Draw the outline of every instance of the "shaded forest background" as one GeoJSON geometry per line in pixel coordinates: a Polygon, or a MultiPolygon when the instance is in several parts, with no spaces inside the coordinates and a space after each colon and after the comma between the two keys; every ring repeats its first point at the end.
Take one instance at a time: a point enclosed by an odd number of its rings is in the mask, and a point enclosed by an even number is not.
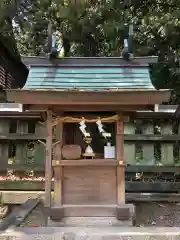
{"type": "Polygon", "coordinates": [[[0,0],[0,36],[11,51],[17,58],[21,55],[44,55],[46,51],[47,39],[47,27],[50,20],[59,34],[59,40],[63,42],[65,49],[70,43],[71,49],[68,56],[120,56],[124,38],[126,34],[126,25],[131,21],[134,25],[134,32],[135,56],[140,56],[157,55],[159,59],[157,66],[151,66],[151,72],[153,84],[158,88],[168,88],[173,89],[171,103],[176,104],[180,103],[180,8],[180,0],[0,0]]]}

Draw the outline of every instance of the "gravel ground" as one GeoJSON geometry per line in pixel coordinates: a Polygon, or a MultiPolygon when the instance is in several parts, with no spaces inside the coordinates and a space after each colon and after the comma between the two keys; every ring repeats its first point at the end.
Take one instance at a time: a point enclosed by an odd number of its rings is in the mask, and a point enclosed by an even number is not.
{"type": "Polygon", "coordinates": [[[180,203],[137,203],[136,206],[136,226],[152,226],[152,225],[160,227],[179,227],[180,225],[180,203]]]}
{"type": "MultiPolygon", "coordinates": [[[[137,203],[136,206],[136,226],[141,227],[155,226],[162,227],[179,227],[180,225],[180,203],[137,203]]],[[[37,227],[44,226],[45,224],[43,212],[41,206],[38,206],[30,215],[21,226],[24,227],[28,226],[31,227],[37,227]]]]}

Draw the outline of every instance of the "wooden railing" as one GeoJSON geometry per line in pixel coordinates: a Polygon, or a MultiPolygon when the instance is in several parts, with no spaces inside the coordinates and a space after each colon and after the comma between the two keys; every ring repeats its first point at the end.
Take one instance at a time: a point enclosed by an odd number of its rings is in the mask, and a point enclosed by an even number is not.
{"type": "Polygon", "coordinates": [[[42,168],[44,164],[44,150],[45,152],[44,146],[38,143],[38,140],[46,140],[46,130],[45,126],[39,123],[40,119],[40,114],[25,114],[21,113],[17,114],[12,113],[10,114],[1,114],[0,119],[0,171],[4,171],[13,165],[13,169],[27,169],[27,167],[34,168],[34,163],[42,168]]]}
{"type": "MultiPolygon", "coordinates": [[[[178,192],[180,188],[180,181],[179,177],[180,169],[180,122],[173,120],[173,112],[137,112],[130,116],[130,121],[124,124],[124,148],[125,160],[127,164],[126,171],[126,190],[130,192],[134,191],[149,192],[178,192]]],[[[0,168],[1,176],[13,171],[17,175],[21,177],[32,175],[32,169],[34,176],[39,177],[44,176],[44,170],[45,148],[38,140],[45,141],[46,137],[46,129],[44,125],[40,123],[41,117],[39,113],[0,113],[0,168]]],[[[10,180],[5,182],[0,180],[0,190],[15,189],[40,190],[44,189],[44,182],[35,179],[36,185],[28,183],[28,180],[19,183],[19,181],[14,182],[10,180]]]]}
{"type": "MultiPolygon", "coordinates": [[[[176,166],[180,165],[180,148],[179,144],[180,138],[180,123],[172,121],[172,113],[139,112],[130,117],[130,121],[124,124],[124,152],[127,165],[145,165],[172,166],[176,166]]],[[[30,166],[31,164],[39,166],[44,166],[44,146],[39,143],[38,140],[46,140],[46,128],[40,121],[40,114],[29,113],[29,114],[22,113],[16,114],[12,113],[10,114],[5,114],[0,116],[0,170],[4,170],[8,168],[10,164],[14,163],[24,166],[30,166]]]]}
{"type": "Polygon", "coordinates": [[[125,144],[124,142],[125,157],[126,163],[130,165],[134,165],[138,164],[145,165],[154,165],[171,166],[179,163],[180,157],[180,148],[179,144],[180,138],[180,126],[177,122],[173,122],[171,114],[161,114],[153,113],[138,113],[135,119],[131,119],[129,123],[125,123],[124,136],[125,144]]]}

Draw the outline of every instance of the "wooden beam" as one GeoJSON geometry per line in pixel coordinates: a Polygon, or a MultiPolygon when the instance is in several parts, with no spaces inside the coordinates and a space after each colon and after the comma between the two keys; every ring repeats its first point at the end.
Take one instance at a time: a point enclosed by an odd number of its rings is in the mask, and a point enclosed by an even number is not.
{"type": "Polygon", "coordinates": [[[41,117],[39,112],[35,112],[31,111],[32,112],[23,112],[19,113],[15,112],[0,112],[0,118],[7,118],[22,119],[40,119],[41,117]]]}
{"type": "MultiPolygon", "coordinates": [[[[130,105],[132,106],[126,105],[118,105],[114,106],[108,105],[88,105],[88,109],[87,106],[79,104],[80,105],[74,105],[70,104],[72,105],[57,105],[59,106],[53,105],[49,105],[49,106],[53,111],[54,112],[58,114],[56,115],[60,115],[58,113],[62,111],[65,112],[72,112],[70,111],[77,112],[104,112],[106,111],[117,112],[124,111],[122,112],[132,111],[145,110],[153,108],[151,107],[153,106],[145,105],[130,105]]],[[[27,109],[29,110],[36,111],[47,111],[48,107],[48,105],[38,104],[39,105],[33,104],[35,105],[29,105],[27,109]]]]}
{"type": "Polygon", "coordinates": [[[77,160],[53,160],[52,165],[54,166],[52,167],[59,168],[61,166],[77,166],[75,167],[82,166],[93,166],[97,167],[100,166],[98,167],[105,166],[114,166],[116,167],[118,163],[117,162],[115,159],[97,159],[93,160],[89,159],[79,159],[77,160]]]}
{"type": "MultiPolygon", "coordinates": [[[[169,180],[173,179],[173,175],[172,178],[167,181],[168,182],[156,181],[152,182],[140,181],[126,181],[125,188],[127,193],[175,193],[179,193],[180,186],[180,182],[175,182],[169,180]]],[[[18,181],[0,181],[0,189],[1,193],[5,191],[12,191],[19,192],[18,198],[22,197],[20,191],[24,192],[33,191],[44,191],[44,181],[20,181],[16,180],[18,181]]],[[[52,184],[51,188],[52,192],[54,189],[53,182],[52,180],[52,184]]],[[[63,166],[63,169],[68,168],[68,166],[63,166]]],[[[14,199],[14,200],[16,204],[16,199],[14,199]]],[[[97,166],[93,166],[94,168],[97,166]]],[[[14,203],[12,200],[12,204],[14,203]]],[[[57,169],[59,169],[58,166],[57,169]]],[[[31,198],[31,196],[28,197],[31,198]]],[[[82,170],[82,165],[81,168],[82,170]]]]}
{"type": "Polygon", "coordinates": [[[169,100],[171,92],[168,90],[148,90],[134,89],[129,90],[121,89],[112,91],[100,91],[96,92],[96,91],[91,92],[87,91],[78,91],[56,90],[52,91],[46,90],[15,90],[10,89],[6,90],[7,100],[12,101],[16,103],[26,104],[55,105],[63,105],[61,106],[70,105],[102,105],[110,106],[127,105],[131,106],[136,105],[151,105],[161,103],[169,100]]]}
{"type": "MultiPolygon", "coordinates": [[[[48,108],[48,105],[40,104],[34,104],[36,105],[32,104],[27,104],[29,105],[24,105],[26,109],[26,110],[40,113],[41,112],[45,112],[43,113],[47,112],[48,108]]],[[[53,106],[49,106],[52,110],[53,108],[53,112],[54,112],[54,108],[51,107],[53,106]]]]}
{"type": "MultiPolygon", "coordinates": [[[[62,205],[62,170],[61,161],[59,161],[60,163],[60,167],[58,168],[54,168],[54,205],[58,207],[62,205]]],[[[56,126],[55,132],[56,136],[56,140],[60,142],[56,145],[55,144],[54,153],[54,159],[57,159],[52,161],[56,161],[58,159],[62,159],[62,153],[63,135],[63,123],[61,122],[57,125],[56,126]]]]}
{"type": "Polygon", "coordinates": [[[38,135],[30,133],[14,133],[6,134],[2,133],[1,135],[0,133],[0,140],[7,140],[5,139],[10,140],[33,140],[46,139],[46,135],[45,134],[43,135],[38,135]]]}
{"type": "MultiPolygon", "coordinates": [[[[124,141],[136,141],[141,142],[145,141],[152,142],[156,141],[165,142],[171,142],[180,141],[180,135],[170,135],[166,134],[166,135],[146,134],[137,134],[133,135],[129,134],[125,134],[124,137],[124,141]]],[[[28,133],[26,134],[22,133],[24,134],[17,133],[7,134],[2,133],[1,135],[0,133],[0,140],[20,140],[18,141],[33,140],[46,139],[46,135],[40,135],[28,133]]],[[[70,120],[66,120],[63,122],[68,123],[77,123],[77,121],[70,120]]],[[[124,122],[126,122],[130,119],[127,117],[123,117],[124,122]]],[[[101,121],[104,122],[112,122],[110,121],[101,121]]],[[[54,136],[53,137],[54,139],[54,136]]]]}
{"type": "MultiPolygon", "coordinates": [[[[106,112],[126,112],[126,115],[130,116],[130,118],[149,119],[155,118],[159,119],[168,119],[173,117],[174,113],[172,112],[163,112],[143,111],[138,111],[141,110],[153,109],[151,105],[150,106],[146,105],[135,105],[131,106],[125,105],[109,106],[101,105],[97,106],[89,105],[87,110],[86,106],[79,105],[75,106],[70,105],[64,106],[60,105],[60,106],[49,105],[53,112],[54,113],[55,112],[57,116],[63,109],[63,112],[77,112],[72,114],[77,114],[82,111],[85,112],[99,112],[97,113],[106,112]]],[[[29,105],[28,108],[31,111],[25,111],[21,113],[3,112],[1,112],[0,117],[1,118],[6,118],[31,119],[41,119],[41,113],[46,112],[48,108],[48,105],[44,105],[40,104],[42,105],[29,105]]]]}
{"type": "Polygon", "coordinates": [[[124,156],[124,126],[123,119],[122,121],[121,119],[116,122],[116,158],[119,164],[118,163],[117,170],[117,203],[118,205],[124,203],[125,203],[125,173],[124,156]]]}
{"type": "Polygon", "coordinates": [[[62,205],[62,177],[63,175],[62,170],[62,166],[58,167],[60,168],[54,168],[54,205],[58,207],[62,205]]]}
{"type": "Polygon", "coordinates": [[[142,141],[151,142],[155,141],[166,142],[171,142],[180,141],[180,135],[176,134],[178,135],[170,135],[166,134],[166,135],[148,134],[137,134],[133,135],[127,134],[128,135],[124,135],[124,140],[127,141],[139,141],[137,142],[142,141]]]}
{"type": "Polygon", "coordinates": [[[51,205],[51,188],[52,170],[52,112],[53,111],[49,110],[47,112],[47,122],[46,120],[47,126],[47,132],[48,134],[46,144],[46,153],[45,170],[45,207],[49,208],[51,205]]]}
{"type": "MultiPolygon", "coordinates": [[[[114,112],[124,112],[129,111],[146,110],[150,108],[150,106],[148,105],[130,105],[132,106],[126,105],[120,105],[120,104],[115,106],[113,105],[88,105],[88,109],[86,106],[82,105],[72,106],[74,105],[65,105],[63,108],[64,111],[66,112],[70,111],[77,112],[105,112],[109,111],[114,112]]],[[[62,106],[57,107],[59,108],[54,107],[55,111],[58,111],[58,108],[62,109],[62,106]]]]}
{"type": "Polygon", "coordinates": [[[180,167],[176,166],[164,166],[150,165],[152,166],[146,165],[130,165],[132,166],[128,166],[126,167],[126,171],[127,175],[129,173],[137,173],[141,172],[150,174],[153,173],[157,173],[155,174],[162,173],[160,174],[164,173],[168,173],[167,174],[171,173],[172,174],[176,173],[180,173],[180,167]]]}
{"type": "MultiPolygon", "coordinates": [[[[155,141],[166,142],[171,142],[180,141],[180,135],[176,134],[177,135],[170,135],[166,134],[166,135],[148,134],[137,134],[133,135],[129,134],[125,134],[124,137],[124,141],[146,141],[151,142],[155,141]]],[[[7,134],[2,133],[1,135],[0,133],[0,140],[33,140],[46,139],[46,135],[40,135],[28,133],[22,134],[17,133],[7,134]]],[[[68,120],[63,121],[66,123],[76,123],[79,121],[68,120]]],[[[130,119],[129,118],[125,116],[126,117],[122,117],[123,121],[126,122],[130,119]]],[[[110,121],[101,121],[104,122],[112,122],[110,121]]]]}
{"type": "MultiPolygon", "coordinates": [[[[164,166],[150,165],[152,166],[146,165],[128,165],[130,166],[126,166],[126,174],[134,173],[141,173],[141,172],[146,173],[153,174],[151,173],[162,174],[168,174],[180,173],[180,167],[174,166],[164,166]]],[[[117,167],[118,163],[115,159],[96,159],[96,161],[88,159],[70,160],[61,160],[60,158],[59,164],[61,164],[61,166],[104,166],[113,166],[117,167]]],[[[23,164],[8,164],[8,168],[15,170],[18,174],[18,172],[22,172],[28,170],[32,170],[32,169],[37,172],[44,172],[44,164],[36,164],[36,163],[31,165],[23,164]]],[[[2,185],[4,185],[6,189],[6,183],[9,185],[14,184],[14,181],[9,181],[3,182],[5,181],[0,181],[0,189],[2,189],[2,185]]],[[[60,166],[56,163],[57,161],[58,160],[53,160],[52,162],[52,166],[55,167],[59,167],[60,166]]],[[[7,170],[6,166],[5,168],[1,168],[0,174],[1,172],[1,175],[3,170],[7,170]]],[[[25,164],[28,160],[29,159],[25,159],[25,164]]],[[[16,162],[20,162],[20,160],[18,161],[16,162]]],[[[19,181],[15,181],[16,183],[19,181]]]]}
{"type": "Polygon", "coordinates": [[[129,114],[130,118],[147,119],[151,120],[158,119],[165,119],[169,120],[171,118],[172,120],[174,113],[170,112],[160,112],[144,111],[137,111],[135,112],[129,112],[129,114]]]}
{"type": "MultiPolygon", "coordinates": [[[[180,194],[172,193],[164,193],[160,192],[162,193],[126,193],[126,200],[132,202],[153,202],[151,201],[158,202],[179,202],[180,200],[180,194]]],[[[5,190],[6,191],[1,191],[3,198],[4,204],[24,204],[28,199],[37,198],[42,200],[44,204],[45,196],[45,192],[43,191],[26,191],[18,190],[20,191],[15,190],[11,191],[5,190]]],[[[53,192],[52,192],[51,191],[52,199],[54,194],[53,192]]]]}

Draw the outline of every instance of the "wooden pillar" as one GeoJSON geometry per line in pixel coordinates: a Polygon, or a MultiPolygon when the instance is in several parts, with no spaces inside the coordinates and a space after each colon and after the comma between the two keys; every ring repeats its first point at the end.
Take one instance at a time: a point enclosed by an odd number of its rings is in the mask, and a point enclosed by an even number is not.
{"type": "Polygon", "coordinates": [[[118,163],[117,170],[117,204],[120,204],[125,203],[125,173],[124,156],[124,124],[123,119],[120,118],[116,123],[116,158],[118,163]]]}
{"type": "Polygon", "coordinates": [[[62,205],[62,168],[61,164],[62,154],[63,134],[63,124],[61,121],[56,127],[55,131],[56,137],[56,141],[58,141],[58,144],[55,145],[54,152],[54,160],[56,161],[56,165],[58,165],[54,167],[54,203],[57,207],[62,205]]]}
{"type": "Polygon", "coordinates": [[[52,112],[53,111],[49,110],[47,112],[47,123],[46,121],[47,127],[47,134],[46,149],[46,153],[45,170],[45,207],[49,208],[51,205],[51,188],[52,170],[52,112]]]}

